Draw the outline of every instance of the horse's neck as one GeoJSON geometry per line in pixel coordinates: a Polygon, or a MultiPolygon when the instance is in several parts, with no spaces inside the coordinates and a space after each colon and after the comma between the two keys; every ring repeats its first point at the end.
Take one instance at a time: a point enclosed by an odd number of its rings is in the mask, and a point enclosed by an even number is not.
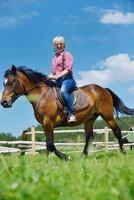
{"type": "Polygon", "coordinates": [[[34,102],[32,103],[37,104],[35,103],[41,100],[46,101],[47,101],[47,100],[50,94],[51,96],[52,92],[52,88],[49,87],[44,84],[40,84],[38,85],[29,87],[29,89],[27,88],[26,96],[31,103],[34,102]]]}

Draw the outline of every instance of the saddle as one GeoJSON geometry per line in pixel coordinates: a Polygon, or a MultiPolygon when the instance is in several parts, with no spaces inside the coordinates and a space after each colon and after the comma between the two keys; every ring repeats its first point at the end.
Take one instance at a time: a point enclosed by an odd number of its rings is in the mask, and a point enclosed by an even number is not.
{"type": "MultiPolygon", "coordinates": [[[[74,98],[74,104],[73,102],[74,111],[78,111],[83,109],[89,106],[89,99],[87,95],[79,88],[77,88],[72,94],[74,98]]],[[[65,106],[65,104],[60,91],[60,88],[57,87],[53,87],[54,93],[54,94],[58,107],[60,110],[64,110],[65,106]]]]}

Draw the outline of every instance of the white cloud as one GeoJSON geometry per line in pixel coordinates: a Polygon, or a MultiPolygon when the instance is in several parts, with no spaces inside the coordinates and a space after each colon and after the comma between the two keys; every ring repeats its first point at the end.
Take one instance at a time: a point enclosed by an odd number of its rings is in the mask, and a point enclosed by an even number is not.
{"type": "Polygon", "coordinates": [[[40,15],[36,12],[32,12],[28,14],[24,14],[17,16],[8,16],[0,17],[0,28],[5,28],[16,27],[18,25],[23,24],[24,21],[30,19],[31,19],[35,16],[36,16],[40,15]]]}
{"type": "Polygon", "coordinates": [[[106,87],[109,83],[113,83],[117,82],[120,83],[125,82],[134,81],[134,59],[130,58],[128,54],[116,54],[118,55],[111,56],[102,61],[99,61],[96,65],[100,69],[96,70],[95,70],[79,72],[80,79],[77,80],[78,85],[80,86],[91,83],[96,83],[102,86],[106,87]]]}
{"type": "Polygon", "coordinates": [[[36,0],[25,0],[21,1],[15,0],[3,0],[5,1],[1,0],[0,1],[0,8],[12,8],[10,7],[14,8],[20,6],[24,6],[30,4],[37,4],[38,1],[36,0]]]}
{"type": "Polygon", "coordinates": [[[129,12],[125,13],[121,12],[122,11],[112,10],[106,10],[102,17],[100,18],[100,22],[106,24],[133,24],[134,22],[134,13],[129,12]]]}
{"type": "Polygon", "coordinates": [[[106,70],[101,71],[93,70],[89,71],[81,72],[78,73],[80,77],[79,81],[78,79],[77,81],[77,85],[80,86],[88,84],[97,84],[103,86],[107,86],[108,82],[109,84],[111,73],[110,75],[110,71],[106,69],[106,70]]]}
{"type": "Polygon", "coordinates": [[[7,28],[16,26],[18,22],[17,17],[11,16],[7,16],[3,17],[0,17],[0,28],[7,28]]]}
{"type": "Polygon", "coordinates": [[[31,12],[31,13],[21,15],[19,18],[21,20],[30,19],[34,17],[35,16],[39,16],[39,13],[35,12],[31,12]]]}
{"type": "MultiPolygon", "coordinates": [[[[36,16],[40,16],[39,15],[35,10],[34,12],[32,9],[28,7],[32,4],[34,7],[34,4],[37,4],[37,0],[25,0],[21,1],[15,0],[6,0],[4,1],[0,0],[0,28],[8,28],[15,27],[19,25],[24,23],[24,21],[31,19],[36,16]]],[[[36,9],[35,6],[34,8],[36,9]]]]}
{"type": "Polygon", "coordinates": [[[115,81],[125,82],[128,81],[133,81],[134,79],[134,60],[131,58],[130,58],[128,54],[117,54],[119,55],[115,55],[108,58],[103,62],[103,66],[111,71],[113,77],[111,78],[115,81]]]}

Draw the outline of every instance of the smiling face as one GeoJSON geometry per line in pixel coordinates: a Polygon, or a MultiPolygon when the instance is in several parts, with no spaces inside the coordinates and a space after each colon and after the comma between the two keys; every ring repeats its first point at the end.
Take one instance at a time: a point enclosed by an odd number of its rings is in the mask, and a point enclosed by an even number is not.
{"type": "Polygon", "coordinates": [[[65,40],[63,36],[55,36],[57,37],[53,38],[53,42],[56,53],[60,53],[64,51],[65,45],[65,40]]]}
{"type": "Polygon", "coordinates": [[[57,39],[54,44],[54,46],[56,50],[57,53],[60,53],[64,51],[65,45],[63,41],[57,39]]]}

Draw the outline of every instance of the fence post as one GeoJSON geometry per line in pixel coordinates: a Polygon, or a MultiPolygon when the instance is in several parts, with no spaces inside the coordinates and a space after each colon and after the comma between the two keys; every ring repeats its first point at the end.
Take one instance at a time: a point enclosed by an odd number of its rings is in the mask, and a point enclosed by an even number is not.
{"type": "Polygon", "coordinates": [[[31,128],[31,133],[32,147],[32,155],[35,155],[36,151],[35,153],[35,127],[33,125],[31,128]]]}
{"type": "MultiPolygon", "coordinates": [[[[25,144],[21,144],[17,146],[19,147],[21,151],[21,155],[25,155],[26,144],[25,146],[25,144]]],[[[23,141],[27,141],[27,133],[26,135],[27,131],[25,130],[24,130],[21,135],[21,140],[23,141]]]]}
{"type": "Polygon", "coordinates": [[[108,151],[109,139],[109,132],[108,127],[105,127],[104,132],[104,140],[105,146],[105,150],[108,151]]]}

